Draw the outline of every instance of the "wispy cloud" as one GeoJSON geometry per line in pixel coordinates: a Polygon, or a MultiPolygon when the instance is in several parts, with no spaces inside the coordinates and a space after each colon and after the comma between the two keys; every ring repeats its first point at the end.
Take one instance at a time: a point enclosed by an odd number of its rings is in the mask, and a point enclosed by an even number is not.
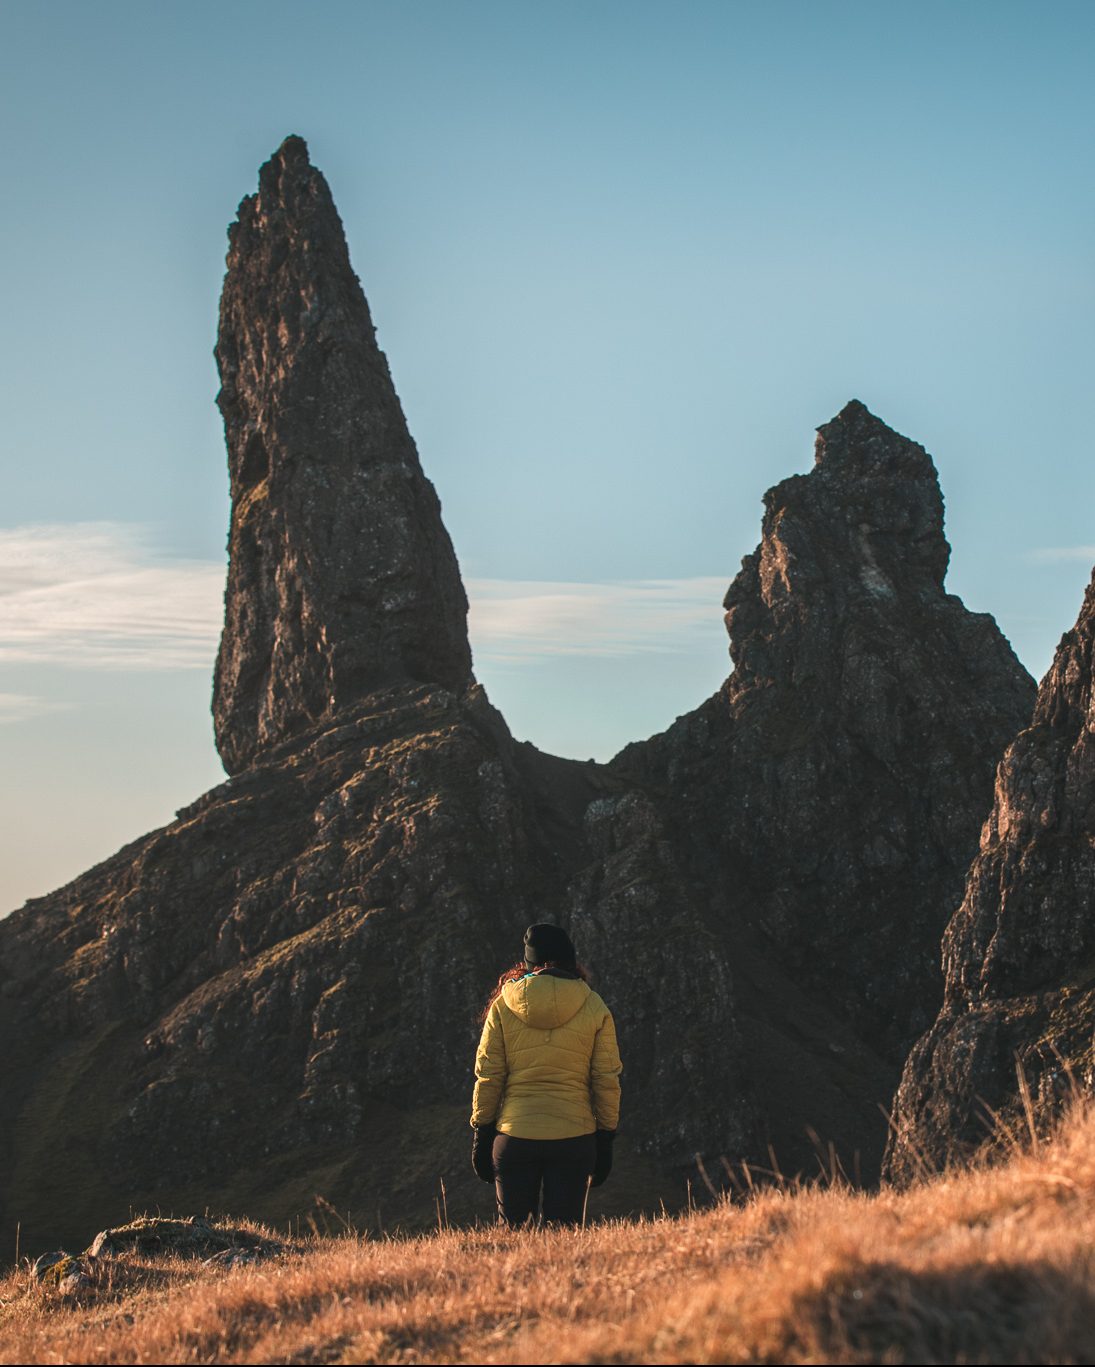
{"type": "MultiPolygon", "coordinates": [[[[143,528],[119,522],[34,525],[0,530],[0,664],[48,664],[79,668],[144,670],[211,669],[222,624],[224,565],[212,561],[169,559],[157,553],[143,528]]],[[[675,579],[586,582],[471,580],[467,586],[471,605],[469,628],[477,660],[515,664],[546,656],[618,656],[680,652],[718,633],[725,576],[675,579]]],[[[33,699],[11,694],[8,720],[29,714],[33,699]]]]}
{"type": "Polygon", "coordinates": [[[476,657],[512,664],[542,656],[623,656],[650,653],[674,653],[698,644],[707,636],[720,633],[721,603],[728,581],[726,577],[698,577],[681,579],[584,582],[514,581],[491,579],[471,580],[468,585],[470,604],[469,628],[476,657]]]}
{"type": "Polygon", "coordinates": [[[1049,547],[1040,548],[1027,552],[1027,559],[1035,562],[1046,563],[1075,562],[1082,562],[1090,565],[1095,563],[1095,545],[1080,545],[1076,546],[1049,547]]]}
{"type": "Polygon", "coordinates": [[[53,702],[32,695],[4,692],[0,692],[0,725],[22,722],[33,717],[63,709],[65,704],[53,702]]]}
{"type": "Polygon", "coordinates": [[[79,668],[148,669],[211,668],[221,627],[224,566],[208,561],[168,559],[156,554],[141,529],[124,523],[87,523],[24,526],[0,531],[0,663],[53,664],[79,668]]]}

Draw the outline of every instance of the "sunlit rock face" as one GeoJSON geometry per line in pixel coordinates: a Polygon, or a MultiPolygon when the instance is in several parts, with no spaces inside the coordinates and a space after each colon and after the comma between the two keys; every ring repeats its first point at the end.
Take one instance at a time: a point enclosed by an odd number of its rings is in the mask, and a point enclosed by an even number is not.
{"type": "MultiPolygon", "coordinates": [[[[747,945],[853,1031],[892,1075],[940,1002],[939,937],[961,895],[964,874],[991,799],[994,768],[1009,740],[1029,719],[1035,687],[990,616],[970,612],[943,588],[949,553],[943,530],[943,501],[930,455],[854,401],[818,431],[814,467],[767,492],[760,545],[744,562],[724,601],[735,671],[717,695],[657,738],[622,752],[618,766],[669,795],[665,814],[683,862],[718,888],[710,924],[730,944],[747,945]]],[[[754,996],[767,1032],[785,1030],[761,972],[754,996]]],[[[739,982],[743,1013],[753,995],[739,982]]]]}
{"type": "Polygon", "coordinates": [[[934,1167],[1006,1138],[1006,1127],[1048,1126],[1059,1116],[1062,1102],[1077,1091],[1089,1096],[1095,1081],[1095,720],[1092,709],[1095,636],[1095,582],[1093,578],[1074,628],[1064,635],[1039,690],[1032,724],[1009,747],[997,771],[994,803],[966,883],[965,898],[948,927],[944,942],[945,999],[939,1018],[910,1054],[897,1098],[895,1134],[887,1158],[888,1171],[898,1180],[915,1176],[925,1162],[934,1167]]]}
{"type": "Polygon", "coordinates": [[[261,170],[258,194],[244,199],[231,232],[216,354],[222,385],[218,400],[225,423],[232,501],[225,625],[216,667],[213,709],[218,748],[228,772],[236,773],[266,751],[376,689],[394,683],[435,683],[459,689],[472,678],[464,590],[433,486],[423,475],[383,354],[377,345],[367,302],[350,264],[342,227],[325,179],[310,163],[304,140],[291,136],[261,170]]]}

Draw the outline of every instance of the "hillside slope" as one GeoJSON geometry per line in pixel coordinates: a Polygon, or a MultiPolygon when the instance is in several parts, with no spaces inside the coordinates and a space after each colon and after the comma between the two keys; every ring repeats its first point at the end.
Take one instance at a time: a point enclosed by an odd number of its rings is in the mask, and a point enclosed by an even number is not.
{"type": "Polygon", "coordinates": [[[1095,1114],[1075,1114],[1052,1143],[1012,1155],[1002,1166],[932,1179],[905,1192],[866,1197],[840,1187],[773,1190],[692,1215],[542,1234],[479,1228],[405,1240],[343,1237],[228,1270],[178,1258],[105,1257],[75,1300],[29,1279],[25,1269],[0,1282],[0,1362],[631,1362],[894,1363],[1090,1361],[1095,1334],[1095,1268],[1088,1235],[1095,1217],[1095,1114]]]}

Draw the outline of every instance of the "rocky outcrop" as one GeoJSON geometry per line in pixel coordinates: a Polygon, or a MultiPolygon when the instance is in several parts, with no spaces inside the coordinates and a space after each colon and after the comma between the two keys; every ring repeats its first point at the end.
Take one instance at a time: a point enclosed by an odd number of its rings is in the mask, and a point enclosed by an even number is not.
{"type": "Polygon", "coordinates": [[[212,1221],[197,1215],[183,1219],[141,1215],[121,1226],[100,1231],[81,1255],[74,1255],[59,1249],[40,1255],[30,1267],[30,1280],[42,1298],[55,1293],[59,1300],[90,1299],[99,1294],[116,1297],[123,1286],[130,1292],[137,1286],[156,1282],[159,1278],[149,1262],[159,1260],[200,1260],[204,1265],[224,1272],[238,1266],[250,1266],[300,1251],[301,1244],[290,1245],[249,1228],[212,1221]]]}
{"type": "Polygon", "coordinates": [[[1092,708],[1095,635],[1095,581],[1093,577],[1075,627],[1063,637],[1038,693],[1033,722],[1009,747],[996,774],[995,801],[968,876],[964,899],[947,929],[942,950],[947,992],[939,1018],[909,1056],[896,1102],[894,1135],[886,1161],[891,1176],[900,1181],[1009,1139],[1009,1132],[1048,1128],[1060,1115],[1062,1101],[1095,1088],[1095,782],[1095,713],[1092,708]]]}
{"type": "Polygon", "coordinates": [[[961,887],[1003,744],[1028,718],[1032,686],[993,623],[946,594],[942,502],[930,457],[854,403],[820,431],[815,469],[769,492],[761,539],[726,598],[735,672],[714,699],[607,766],[557,759],[515,742],[471,674],[462,586],[432,489],[420,471],[326,187],[298,139],[289,139],[265,168],[232,233],[218,348],[233,500],[225,632],[217,668],[213,714],[229,780],[73,883],[0,921],[0,1226],[22,1222],[24,1247],[113,1222],[129,1206],[211,1208],[282,1221],[325,1197],[362,1227],[433,1219],[441,1179],[451,1219],[490,1214],[489,1198],[467,1164],[467,1117],[477,1020],[490,984],[517,953],[528,922],[563,920],[618,1017],[628,1087],[616,1171],[595,1206],[610,1213],[673,1202],[696,1155],[799,1169],[843,1161],[849,1175],[871,1178],[882,1154],[882,1119],[905,1047],[939,1005],[934,946],[961,887]]]}
{"type": "Polygon", "coordinates": [[[990,616],[968,612],[943,586],[949,556],[938,478],[929,455],[854,401],[818,431],[813,471],[785,480],[766,494],[761,543],[730,586],[724,605],[735,670],[719,694],[661,736],[623,752],[618,767],[669,797],[666,809],[675,844],[720,892],[715,919],[732,943],[753,942],[812,998],[824,1003],[895,1069],[942,999],[937,947],[946,921],[960,899],[964,874],[990,801],[994,768],[1008,741],[1029,719],[1034,686],[990,616]]]}
{"type": "MultiPolygon", "coordinates": [[[[689,910],[689,896],[647,812],[638,823],[625,870],[586,810],[624,797],[627,785],[602,767],[555,759],[516,743],[470,674],[462,588],[432,490],[419,471],[327,189],[298,139],[290,139],[265,168],[232,233],[218,347],[233,499],[228,592],[214,708],[220,746],[233,776],[155,831],[61,890],[0,922],[0,1204],[22,1222],[25,1246],[115,1219],[120,1210],[186,1201],[278,1219],[310,1207],[318,1191],[365,1224],[431,1217],[440,1177],[453,1219],[487,1209],[467,1162],[467,1111],[478,1019],[489,986],[519,952],[523,927],[581,904],[592,949],[642,912],[648,938],[689,910]],[[612,871],[604,887],[581,872],[602,854],[612,871]]],[[[740,1078],[668,1128],[656,1116],[679,1106],[682,1075],[676,1033],[641,1020],[681,969],[656,959],[605,978],[604,991],[636,1015],[621,1025],[629,1060],[655,1113],[637,1116],[604,1209],[673,1199],[672,1183],[653,1181],[658,1169],[741,1148],[752,1122],[740,1078]]],[[[704,960],[719,988],[697,1016],[704,1032],[682,1076],[703,1076],[702,1047],[713,1037],[730,1060],[740,1056],[727,966],[714,946],[704,960]]]]}
{"type": "Polygon", "coordinates": [[[310,165],[304,140],[290,136],[261,171],[258,194],[244,199],[231,229],[216,354],[222,385],[218,398],[226,432],[232,500],[225,624],[215,675],[213,709],[218,748],[228,773],[238,772],[276,744],[333,715],[371,690],[398,682],[461,688],[472,678],[464,590],[433,487],[423,474],[359,283],[351,267],[341,223],[322,173],[310,165]]]}

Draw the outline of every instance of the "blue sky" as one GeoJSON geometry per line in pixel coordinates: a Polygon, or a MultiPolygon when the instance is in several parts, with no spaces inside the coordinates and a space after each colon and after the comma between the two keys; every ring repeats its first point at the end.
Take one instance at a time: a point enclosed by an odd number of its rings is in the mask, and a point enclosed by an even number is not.
{"type": "Polygon", "coordinates": [[[329,180],[425,467],[437,487],[472,598],[477,671],[519,735],[560,753],[604,757],[698,703],[727,673],[720,594],[757,537],[763,490],[811,462],[813,429],[854,396],[933,453],[942,477],[953,556],[949,584],[972,608],[993,612],[1029,668],[1039,676],[1076,612],[1095,557],[1088,417],[1095,325],[1095,184],[1089,170],[1095,90],[1095,6],[1088,4],[628,3],[66,3],[6,1],[0,8],[0,104],[5,128],[0,351],[4,501],[0,509],[0,910],[45,892],[156,824],[220,777],[207,709],[229,509],[212,353],[227,223],[285,133],[302,133],[329,180]]]}

